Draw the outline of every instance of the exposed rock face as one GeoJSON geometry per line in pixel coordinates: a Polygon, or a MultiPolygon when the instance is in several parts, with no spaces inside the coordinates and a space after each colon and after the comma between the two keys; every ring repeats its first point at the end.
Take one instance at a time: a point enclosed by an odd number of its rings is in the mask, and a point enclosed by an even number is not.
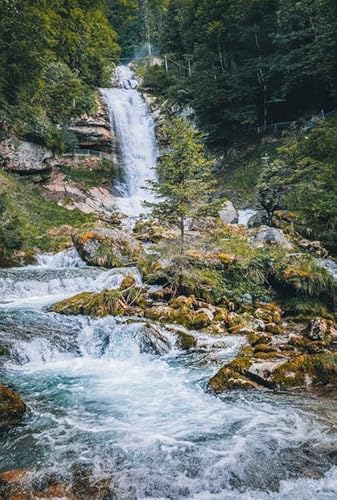
{"type": "Polygon", "coordinates": [[[262,247],[266,245],[278,245],[289,249],[293,248],[291,244],[284,234],[283,231],[278,229],[267,226],[262,226],[257,230],[253,231],[251,234],[252,245],[257,248],[262,247]]]}
{"type": "Polygon", "coordinates": [[[108,110],[100,94],[96,93],[96,110],[95,114],[91,115],[86,114],[77,119],[72,120],[69,128],[77,137],[80,148],[98,150],[109,153],[115,152],[116,148],[116,139],[110,125],[108,110]]]}
{"type": "Polygon", "coordinates": [[[23,175],[39,173],[47,173],[51,171],[53,154],[50,151],[40,145],[24,141],[15,141],[12,137],[0,142],[0,168],[23,175]]]}
{"type": "Polygon", "coordinates": [[[97,228],[92,231],[82,234],[74,236],[74,244],[80,256],[88,265],[105,267],[110,268],[127,266],[136,262],[143,254],[143,248],[141,244],[126,232],[116,229],[97,228]]]}
{"type": "Polygon", "coordinates": [[[16,425],[20,423],[24,415],[26,410],[26,406],[19,396],[10,389],[0,384],[0,430],[4,428],[10,427],[16,425]]]}
{"type": "Polygon", "coordinates": [[[219,216],[221,220],[224,224],[234,224],[238,222],[239,218],[238,212],[231,201],[227,201],[223,208],[219,211],[219,216]]]}
{"type": "Polygon", "coordinates": [[[87,214],[96,214],[102,220],[110,222],[112,218],[116,215],[115,204],[115,199],[107,187],[95,187],[89,188],[78,183],[66,180],[66,176],[56,171],[49,182],[45,186],[45,197],[50,200],[57,202],[61,206],[70,210],[78,209],[87,214]]]}

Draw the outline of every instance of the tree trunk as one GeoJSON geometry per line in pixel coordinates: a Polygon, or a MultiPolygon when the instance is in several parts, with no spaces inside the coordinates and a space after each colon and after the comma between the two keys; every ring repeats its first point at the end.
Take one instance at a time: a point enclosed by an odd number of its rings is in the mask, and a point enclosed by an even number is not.
{"type": "Polygon", "coordinates": [[[180,250],[181,256],[184,252],[185,240],[185,220],[183,216],[181,216],[180,221],[180,250]]]}

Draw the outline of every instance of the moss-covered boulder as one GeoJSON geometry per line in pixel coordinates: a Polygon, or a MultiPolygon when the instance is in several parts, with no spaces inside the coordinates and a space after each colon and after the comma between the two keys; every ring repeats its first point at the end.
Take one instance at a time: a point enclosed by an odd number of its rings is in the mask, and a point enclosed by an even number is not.
{"type": "Polygon", "coordinates": [[[19,424],[22,420],[26,411],[26,405],[22,400],[15,392],[1,384],[0,385],[0,430],[6,428],[19,424]]]}
{"type": "Polygon", "coordinates": [[[327,353],[329,352],[311,355],[306,354],[298,356],[291,360],[283,364],[273,372],[271,379],[278,387],[285,389],[293,388],[310,389],[316,386],[327,385],[331,385],[337,388],[337,353],[327,353]]]}
{"type": "Polygon", "coordinates": [[[261,389],[260,385],[238,372],[229,367],[225,367],[218,371],[216,375],[209,380],[208,387],[210,390],[216,393],[220,393],[225,391],[240,390],[252,390],[261,389]]]}
{"type": "Polygon", "coordinates": [[[127,266],[136,263],[144,254],[142,245],[128,233],[117,229],[96,228],[90,231],[74,235],[73,240],[75,246],[80,256],[88,265],[112,268],[127,266]]]}
{"type": "Polygon", "coordinates": [[[81,293],[54,305],[49,309],[53,312],[65,315],[83,315],[93,317],[102,317],[110,315],[116,316],[123,315],[127,312],[128,306],[123,300],[122,293],[118,290],[104,290],[100,293],[86,292],[81,293]]]}

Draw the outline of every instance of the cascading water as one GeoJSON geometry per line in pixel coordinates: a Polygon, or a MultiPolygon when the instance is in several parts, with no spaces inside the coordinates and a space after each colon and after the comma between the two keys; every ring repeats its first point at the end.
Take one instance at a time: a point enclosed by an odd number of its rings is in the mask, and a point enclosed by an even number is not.
{"type": "Polygon", "coordinates": [[[111,124],[115,131],[119,147],[119,155],[124,178],[118,182],[114,189],[118,192],[117,205],[120,211],[129,217],[137,217],[146,210],[143,205],[143,201],[153,202],[154,198],[146,182],[156,179],[157,147],[155,133],[154,121],[141,94],[136,90],[138,83],[132,71],[127,66],[121,66],[116,69],[116,80],[119,88],[102,89],[101,91],[109,109],[111,124]]]}
{"type": "Polygon", "coordinates": [[[108,480],[116,499],[190,498],[199,499],[285,500],[289,498],[322,500],[336,498],[337,474],[331,442],[335,439],[333,407],[329,404],[285,396],[263,394],[231,394],[221,399],[208,395],[204,390],[207,379],[222,365],[234,357],[241,342],[240,338],[199,335],[197,348],[187,352],[177,350],[172,332],[160,330],[166,339],[161,357],[155,354],[149,341],[147,324],[116,318],[92,319],[85,317],[66,317],[44,311],[44,304],[56,301],[55,294],[71,295],[75,289],[84,290],[91,284],[94,289],[116,286],[123,275],[131,270],[113,270],[117,279],[113,282],[109,271],[79,267],[68,267],[70,256],[77,265],[76,255],[58,256],[53,260],[51,256],[34,268],[1,271],[0,284],[5,302],[11,292],[14,301],[0,308],[0,342],[9,352],[1,368],[1,381],[17,389],[30,407],[24,425],[0,436],[0,471],[11,469],[29,469],[34,484],[43,484],[56,474],[60,482],[71,483],[73,467],[84,466],[90,471],[90,481],[108,480]],[[15,302],[18,295],[23,302],[15,302]]]}
{"type": "MultiPolygon", "coordinates": [[[[11,386],[23,397],[29,408],[24,424],[0,435],[0,471],[28,469],[32,489],[43,488],[52,481],[68,485],[74,480],[74,472],[83,466],[89,477],[87,487],[102,479],[111,491],[110,497],[88,493],[80,498],[152,499],[247,500],[325,500],[336,499],[337,483],[336,449],[330,445],[336,441],[334,403],[263,393],[231,393],[220,399],[206,393],[205,386],[210,376],[234,357],[243,340],[238,337],[198,334],[196,349],[180,352],[172,329],[150,325],[142,319],[69,317],[47,312],[45,306],[81,291],[99,291],[118,287],[125,275],[132,274],[141,285],[141,276],[136,268],[106,270],[86,267],[74,249],[54,255],[42,255],[36,266],[0,270],[0,364],[1,382],[11,386]]],[[[153,121],[140,94],[133,74],[128,68],[120,67],[116,70],[120,88],[103,90],[120,144],[121,155],[125,171],[125,183],[119,184],[118,206],[127,216],[137,216],[143,211],[142,200],[153,201],[145,182],[155,177],[156,150],[153,121]]],[[[45,498],[40,491],[37,497],[28,494],[23,498],[45,498]]],[[[240,214],[244,224],[249,214],[240,214]]]]}

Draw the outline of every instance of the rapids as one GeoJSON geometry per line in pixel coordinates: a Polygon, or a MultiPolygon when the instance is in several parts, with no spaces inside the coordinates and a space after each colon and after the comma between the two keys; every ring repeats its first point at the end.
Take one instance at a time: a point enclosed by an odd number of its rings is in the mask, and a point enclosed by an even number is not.
{"type": "Polygon", "coordinates": [[[109,478],[118,499],[147,498],[245,499],[336,499],[337,476],[336,455],[333,405],[308,399],[262,393],[235,393],[216,398],[205,391],[207,381],[217,368],[234,357],[242,341],[237,337],[213,337],[198,333],[198,347],[190,352],[181,352],[176,348],[173,336],[163,328],[162,332],[167,338],[170,348],[166,356],[157,356],[145,349],[142,340],[144,324],[111,317],[95,320],[84,317],[66,317],[46,312],[45,305],[77,291],[117,286],[122,276],[131,270],[108,271],[84,267],[69,267],[69,260],[59,256],[33,268],[2,270],[0,276],[2,307],[0,311],[0,340],[10,354],[1,358],[1,379],[22,395],[29,408],[24,424],[0,436],[0,470],[27,468],[32,471],[36,482],[53,473],[70,482],[70,468],[79,464],[90,468],[93,479],[109,478]],[[57,267],[49,267],[52,261],[57,267]]]}

